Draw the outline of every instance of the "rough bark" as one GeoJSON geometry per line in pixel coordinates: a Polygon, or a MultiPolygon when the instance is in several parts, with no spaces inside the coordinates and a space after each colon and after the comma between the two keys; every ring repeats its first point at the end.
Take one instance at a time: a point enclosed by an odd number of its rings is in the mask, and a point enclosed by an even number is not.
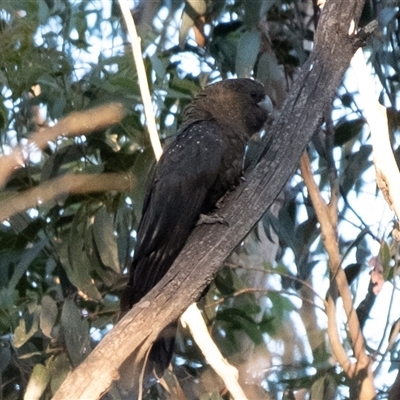
{"type": "Polygon", "coordinates": [[[225,259],[240,242],[271,205],[295,170],[301,155],[308,142],[320,127],[324,114],[329,111],[337,89],[353,55],[361,43],[358,36],[348,35],[352,20],[358,21],[365,0],[328,0],[325,5],[316,34],[315,47],[309,59],[301,70],[279,117],[270,129],[273,140],[258,166],[246,177],[246,181],[227,197],[219,212],[229,223],[229,227],[219,224],[197,227],[185,247],[164,279],[125,316],[76,370],[70,374],[53,399],[96,399],[107,390],[113,380],[118,378],[118,368],[135,350],[137,359],[141,358],[163,327],[180,316],[183,312],[203,291],[225,259]]]}

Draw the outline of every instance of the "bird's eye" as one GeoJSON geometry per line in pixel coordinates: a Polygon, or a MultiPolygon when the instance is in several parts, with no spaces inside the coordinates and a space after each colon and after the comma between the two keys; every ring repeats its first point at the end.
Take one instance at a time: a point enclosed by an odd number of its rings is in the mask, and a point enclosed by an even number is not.
{"type": "Polygon", "coordinates": [[[262,97],[259,92],[255,91],[251,91],[251,95],[252,101],[256,101],[256,102],[260,101],[260,100],[262,97]]]}

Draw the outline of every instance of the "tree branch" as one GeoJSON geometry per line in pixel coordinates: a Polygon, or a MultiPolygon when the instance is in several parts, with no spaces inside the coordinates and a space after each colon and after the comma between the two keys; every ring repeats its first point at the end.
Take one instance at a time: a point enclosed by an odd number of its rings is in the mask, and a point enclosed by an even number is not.
{"type": "Polygon", "coordinates": [[[357,47],[355,35],[348,34],[352,19],[358,21],[364,1],[330,0],[325,5],[317,32],[315,48],[300,72],[287,99],[282,113],[269,130],[274,136],[271,145],[265,153],[262,160],[249,175],[244,183],[227,196],[223,206],[218,213],[229,222],[229,227],[218,224],[196,228],[170,270],[158,285],[135,306],[114,328],[79,367],[69,375],[55,395],[54,400],[70,398],[79,399],[96,399],[107,390],[113,380],[118,378],[118,369],[125,359],[135,351],[142,356],[164,327],[179,317],[182,313],[203,292],[224,260],[269,208],[295,170],[305,146],[320,127],[324,113],[330,107],[342,78],[357,47]]]}
{"type": "Polygon", "coordinates": [[[364,114],[370,128],[373,151],[373,161],[375,166],[376,172],[377,183],[391,209],[396,213],[397,219],[400,219],[400,173],[394,156],[389,134],[388,122],[386,114],[386,108],[378,101],[378,95],[375,90],[375,84],[371,77],[366,64],[363,53],[360,48],[356,53],[352,59],[351,64],[354,69],[362,104],[364,108],[364,114]]]}
{"type": "Polygon", "coordinates": [[[181,318],[181,322],[184,327],[188,326],[194,341],[198,344],[206,359],[219,376],[221,377],[234,400],[247,400],[246,396],[238,382],[238,370],[227,361],[222,355],[216,345],[213,341],[208,331],[205,323],[200,311],[194,302],[184,313],[181,318]]]}
{"type": "Polygon", "coordinates": [[[0,222],[11,216],[28,209],[52,200],[56,200],[61,196],[72,193],[77,194],[84,194],[94,192],[103,192],[115,190],[119,192],[132,189],[134,185],[134,178],[131,174],[125,173],[110,173],[106,174],[69,174],[53,179],[38,186],[11,196],[4,200],[0,201],[0,222]]]}
{"type": "MultiPolygon", "coordinates": [[[[395,213],[398,221],[400,218],[400,185],[399,187],[400,175],[399,170],[394,155],[390,139],[386,109],[379,101],[378,93],[376,93],[374,82],[368,70],[363,53],[359,49],[352,59],[351,64],[354,69],[362,104],[364,108],[364,114],[370,128],[373,151],[373,161],[376,171],[377,185],[382,192],[389,206],[395,213]]],[[[389,400],[394,400],[399,398],[400,394],[400,367],[395,380],[388,393],[389,400]]],[[[393,233],[394,238],[399,242],[400,235],[397,227],[393,233]]]]}
{"type": "Polygon", "coordinates": [[[155,122],[153,109],[150,92],[147,81],[147,77],[143,61],[143,56],[140,42],[140,38],[137,34],[135,25],[128,3],[124,0],[119,0],[120,7],[131,39],[131,43],[134,60],[138,76],[138,80],[145,113],[148,131],[154,153],[157,160],[160,158],[163,150],[159,138],[157,128],[155,122]]]}
{"type": "Polygon", "coordinates": [[[88,134],[120,122],[125,115],[126,111],[122,103],[110,103],[94,108],[82,111],[76,111],[71,113],[66,117],[60,120],[55,126],[42,128],[31,135],[27,144],[16,147],[11,154],[0,157],[0,187],[2,187],[15,169],[21,167],[24,163],[24,161],[32,150],[42,150],[47,146],[48,142],[54,141],[61,136],[70,137],[88,134]]]}
{"type": "Polygon", "coordinates": [[[361,384],[360,398],[367,399],[371,399],[375,397],[375,392],[370,359],[366,353],[364,341],[357,316],[353,305],[352,296],[350,290],[344,271],[341,266],[341,261],[337,237],[337,223],[336,194],[333,194],[334,202],[328,205],[325,203],[313,178],[311,170],[310,163],[307,153],[305,152],[302,157],[300,163],[300,169],[320,225],[323,242],[329,258],[329,265],[331,276],[335,279],[331,284],[331,292],[335,289],[337,289],[342,299],[344,308],[348,322],[349,332],[357,364],[353,367],[338,338],[336,324],[335,320],[333,296],[331,295],[329,300],[327,309],[329,332],[329,336],[334,353],[344,370],[350,378],[355,375],[361,384]]]}

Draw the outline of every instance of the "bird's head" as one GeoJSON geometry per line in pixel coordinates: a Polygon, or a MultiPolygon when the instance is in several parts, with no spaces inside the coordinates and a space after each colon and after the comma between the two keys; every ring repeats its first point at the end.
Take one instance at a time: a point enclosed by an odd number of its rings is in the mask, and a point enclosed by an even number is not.
{"type": "Polygon", "coordinates": [[[225,126],[232,127],[235,131],[239,131],[249,137],[256,132],[260,130],[272,111],[272,103],[270,99],[267,95],[263,85],[253,80],[244,78],[226,80],[215,83],[208,86],[199,93],[192,102],[185,110],[184,115],[184,123],[189,123],[200,120],[214,120],[220,124],[225,126]]]}

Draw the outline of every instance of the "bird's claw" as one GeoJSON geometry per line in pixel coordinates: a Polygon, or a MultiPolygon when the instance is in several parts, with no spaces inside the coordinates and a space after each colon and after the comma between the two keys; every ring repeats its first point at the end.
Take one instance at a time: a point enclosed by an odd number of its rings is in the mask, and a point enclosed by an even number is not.
{"type": "Polygon", "coordinates": [[[221,216],[217,214],[208,215],[206,214],[200,214],[200,216],[196,224],[196,226],[204,224],[212,224],[219,223],[229,227],[229,223],[221,216]]]}

